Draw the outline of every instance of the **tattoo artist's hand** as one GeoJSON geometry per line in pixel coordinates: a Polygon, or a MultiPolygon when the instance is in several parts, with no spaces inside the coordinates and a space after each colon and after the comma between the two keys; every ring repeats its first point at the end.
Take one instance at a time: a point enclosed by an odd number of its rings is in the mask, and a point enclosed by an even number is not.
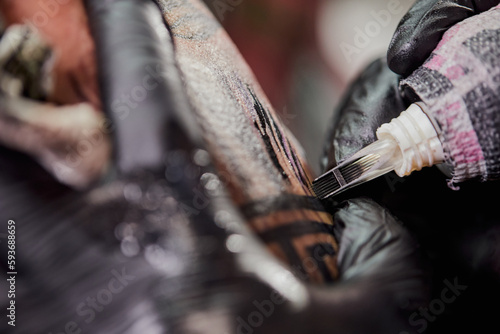
{"type": "Polygon", "coordinates": [[[388,52],[388,62],[390,69],[401,75],[406,76],[410,75],[414,70],[421,66],[438,44],[444,34],[449,28],[465,19],[488,10],[494,6],[499,4],[499,0],[446,0],[442,1],[430,0],[418,0],[405,16],[404,16],[395,33],[388,52]]]}
{"type": "Polygon", "coordinates": [[[413,325],[410,319],[417,309],[428,304],[428,268],[423,264],[418,245],[404,226],[388,211],[370,199],[361,198],[344,202],[334,215],[336,235],[339,241],[340,248],[338,257],[340,281],[331,288],[320,290],[319,304],[314,306],[313,312],[319,312],[315,309],[325,307],[330,310],[331,323],[336,324],[334,332],[345,333],[399,333],[403,332],[416,333],[425,328],[413,325]]]}
{"type": "Polygon", "coordinates": [[[396,31],[388,51],[387,61],[377,60],[366,68],[358,78],[354,81],[335,112],[335,117],[331,126],[325,149],[325,154],[321,162],[323,169],[331,168],[363,147],[376,140],[375,131],[379,126],[397,116],[413,102],[419,100],[412,89],[405,87],[400,89],[399,84],[401,79],[406,77],[416,69],[422,66],[439,43],[444,33],[455,24],[471,16],[479,14],[498,4],[499,0],[475,1],[465,1],[459,0],[449,1],[419,0],[404,17],[396,31]]]}
{"type": "MultiPolygon", "coordinates": [[[[492,327],[498,328],[495,318],[484,306],[480,312],[476,310],[484,293],[494,295],[496,299],[500,294],[497,288],[500,277],[498,262],[498,221],[497,205],[491,195],[498,187],[498,183],[472,183],[462,185],[460,191],[453,191],[446,186],[442,173],[434,168],[427,168],[406,178],[398,178],[394,173],[371,181],[342,194],[342,198],[352,198],[360,195],[368,196],[387,207],[417,238],[432,267],[432,280],[435,290],[431,298],[439,298],[445,281],[456,278],[462,285],[468,287],[467,297],[470,301],[446,306],[449,317],[441,319],[431,325],[437,332],[459,330],[469,326],[492,327]],[[466,319],[459,315],[478,314],[466,319]]],[[[398,73],[391,72],[384,60],[377,60],[366,69],[352,85],[337,109],[329,135],[322,168],[332,167],[359,149],[375,140],[375,131],[382,123],[397,115],[415,100],[410,92],[398,90],[399,80],[421,66],[435,48],[448,27],[470,16],[488,9],[499,2],[487,1],[468,6],[469,11],[455,2],[445,1],[419,1],[404,19],[393,40],[388,57],[391,69],[398,73]],[[459,13],[470,13],[462,16],[449,12],[448,17],[436,9],[449,8],[459,13]]]]}

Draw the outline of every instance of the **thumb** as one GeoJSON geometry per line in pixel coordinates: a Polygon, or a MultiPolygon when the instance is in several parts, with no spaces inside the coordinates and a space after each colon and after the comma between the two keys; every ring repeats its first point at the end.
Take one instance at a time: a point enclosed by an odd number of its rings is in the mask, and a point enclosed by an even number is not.
{"type": "Polygon", "coordinates": [[[417,244],[406,229],[385,209],[370,199],[355,199],[347,201],[344,207],[335,213],[336,228],[335,232],[340,243],[339,258],[339,270],[341,274],[341,280],[345,282],[367,282],[388,293],[384,294],[387,298],[391,298],[394,305],[417,305],[425,301],[424,297],[426,290],[425,283],[428,278],[417,244]]]}
{"type": "Polygon", "coordinates": [[[307,311],[312,327],[309,332],[321,333],[325,323],[335,324],[335,333],[384,333],[419,333],[424,329],[423,325],[417,326],[411,321],[412,315],[421,307],[428,305],[429,297],[427,272],[418,251],[418,246],[406,230],[388,211],[369,199],[354,199],[346,202],[334,215],[336,223],[335,232],[340,244],[338,257],[340,274],[340,280],[334,287],[312,287],[310,291],[313,302],[307,311]]]}

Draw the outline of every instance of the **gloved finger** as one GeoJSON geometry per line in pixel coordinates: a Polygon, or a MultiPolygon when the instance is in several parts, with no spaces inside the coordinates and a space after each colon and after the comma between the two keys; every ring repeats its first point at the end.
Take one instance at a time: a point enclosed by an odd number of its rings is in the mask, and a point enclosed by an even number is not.
{"type": "Polygon", "coordinates": [[[452,171],[449,182],[451,186],[473,179],[488,181],[500,178],[499,168],[500,164],[500,145],[497,134],[500,124],[495,115],[500,111],[498,93],[500,83],[495,76],[499,69],[498,56],[500,52],[500,44],[498,36],[500,13],[500,7],[497,6],[488,11],[458,23],[446,32],[437,48],[433,50],[431,57],[419,68],[401,82],[402,86],[413,90],[428,107],[426,112],[440,127],[443,148],[446,162],[452,171]]]}
{"type": "Polygon", "coordinates": [[[334,113],[334,117],[329,131],[322,161],[322,169],[328,169],[336,165],[376,139],[375,132],[380,125],[389,121],[400,114],[409,104],[401,95],[398,88],[399,82],[399,76],[390,71],[385,60],[379,58],[369,65],[352,84],[334,113]]]}
{"type": "Polygon", "coordinates": [[[352,280],[364,276],[368,276],[372,279],[376,278],[387,283],[398,277],[407,277],[408,282],[417,282],[423,272],[416,264],[417,245],[403,226],[385,209],[372,200],[365,198],[351,199],[342,205],[344,206],[336,212],[334,217],[336,222],[335,232],[340,244],[339,256],[338,260],[342,280],[352,280]]]}
{"type": "MultiPolygon", "coordinates": [[[[308,286],[294,280],[288,272],[277,268],[273,275],[265,275],[265,278],[290,277],[280,285],[284,290],[292,293],[282,295],[282,301],[277,305],[268,300],[262,301],[261,297],[256,298],[259,309],[273,316],[259,324],[258,333],[284,332],[289,333],[329,333],[333,331],[340,334],[365,333],[416,333],[419,328],[412,327],[408,320],[411,313],[427,303],[427,271],[423,269],[417,245],[405,229],[387,211],[371,200],[365,199],[356,199],[349,202],[335,214],[338,224],[336,230],[340,245],[339,261],[343,270],[340,281],[329,287],[308,286]],[[305,302],[305,307],[299,305],[305,302]]],[[[263,254],[252,248],[243,247],[238,255],[244,257],[253,254],[253,264],[268,264],[269,258],[261,257],[263,254]]],[[[251,332],[253,323],[250,310],[238,320],[240,332],[251,332]]],[[[272,281],[264,280],[264,284],[268,284],[272,281]]],[[[262,267],[257,265],[252,270],[262,267]]]]}
{"type": "Polygon", "coordinates": [[[427,304],[429,295],[427,266],[424,265],[416,243],[405,228],[386,210],[372,200],[359,198],[348,201],[335,213],[336,231],[340,246],[339,256],[340,282],[328,291],[321,289],[311,293],[319,299],[313,306],[316,312],[323,315],[316,307],[324,307],[330,311],[330,318],[339,326],[338,332],[355,333],[386,333],[415,332],[420,328],[411,326],[408,320],[411,313],[420,307],[427,304]]]}
{"type": "Polygon", "coordinates": [[[463,20],[474,15],[481,13],[499,4],[499,0],[447,0],[443,1],[427,0],[418,0],[401,21],[394,35],[389,48],[387,57],[389,66],[393,71],[405,77],[409,75],[425,61],[436,47],[444,34],[450,27],[463,20]]]}

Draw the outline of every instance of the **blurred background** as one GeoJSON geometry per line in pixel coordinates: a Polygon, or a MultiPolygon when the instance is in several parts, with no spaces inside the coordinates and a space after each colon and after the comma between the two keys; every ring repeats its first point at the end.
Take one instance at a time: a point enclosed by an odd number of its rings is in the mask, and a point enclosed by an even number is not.
{"type": "Polygon", "coordinates": [[[315,173],[319,173],[319,161],[327,129],[335,107],[346,88],[365,66],[378,57],[384,57],[392,36],[400,20],[415,0],[204,0],[207,5],[227,31],[252,69],[277,112],[304,147],[309,162],[315,173]]]}

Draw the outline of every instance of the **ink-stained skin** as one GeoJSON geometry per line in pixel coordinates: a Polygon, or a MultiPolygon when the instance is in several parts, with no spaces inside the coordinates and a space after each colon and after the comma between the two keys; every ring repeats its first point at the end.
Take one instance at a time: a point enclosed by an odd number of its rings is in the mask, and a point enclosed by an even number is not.
{"type": "Polygon", "coordinates": [[[223,180],[237,205],[241,208],[252,229],[265,241],[274,254],[294,268],[303,278],[317,283],[332,281],[339,275],[336,266],[337,243],[332,234],[332,219],[315,197],[310,187],[312,176],[296,140],[281,122],[240,54],[228,36],[205,6],[196,0],[175,0],[171,1],[157,0],[173,38],[177,62],[186,86],[186,90],[203,131],[207,147],[223,180]]]}
{"type": "MultiPolygon", "coordinates": [[[[206,7],[198,1],[174,0],[170,1],[157,1],[163,12],[165,20],[173,38],[176,61],[183,76],[187,94],[201,126],[210,156],[214,159],[219,175],[236,203],[248,213],[245,217],[254,231],[262,237],[276,256],[293,267],[302,278],[315,282],[331,281],[337,277],[336,260],[337,244],[332,233],[332,218],[315,198],[310,188],[311,173],[296,141],[280,121],[249,68],[228,36],[206,7]]],[[[58,27],[64,27],[62,20],[70,15],[77,15],[79,24],[87,20],[74,8],[83,8],[79,1],[58,6],[58,15],[40,30],[58,52],[58,64],[73,64],[77,60],[67,56],[67,45],[65,39],[57,38],[58,27]],[[65,47],[61,51],[57,43],[61,43],[65,47]]],[[[9,23],[23,22],[23,14],[31,17],[39,10],[38,6],[21,3],[7,2],[0,6],[8,15],[9,23]]],[[[85,67],[89,71],[77,72],[93,77],[85,82],[90,83],[95,81],[94,61],[87,57],[82,57],[93,64],[85,67]]],[[[93,41],[82,45],[83,50],[78,55],[93,51],[93,41]]],[[[62,103],[73,103],[79,99],[60,93],[69,99],[55,99],[62,103]]],[[[89,99],[95,107],[101,104],[94,101],[98,95],[95,91],[89,99]]],[[[55,91],[60,92],[59,86],[63,76],[57,76],[55,91]]],[[[77,32],[88,38],[88,27],[77,32]]],[[[93,92],[97,86],[93,84],[88,87],[93,92]]],[[[165,25],[157,28],[165,31],[165,25]]]]}

